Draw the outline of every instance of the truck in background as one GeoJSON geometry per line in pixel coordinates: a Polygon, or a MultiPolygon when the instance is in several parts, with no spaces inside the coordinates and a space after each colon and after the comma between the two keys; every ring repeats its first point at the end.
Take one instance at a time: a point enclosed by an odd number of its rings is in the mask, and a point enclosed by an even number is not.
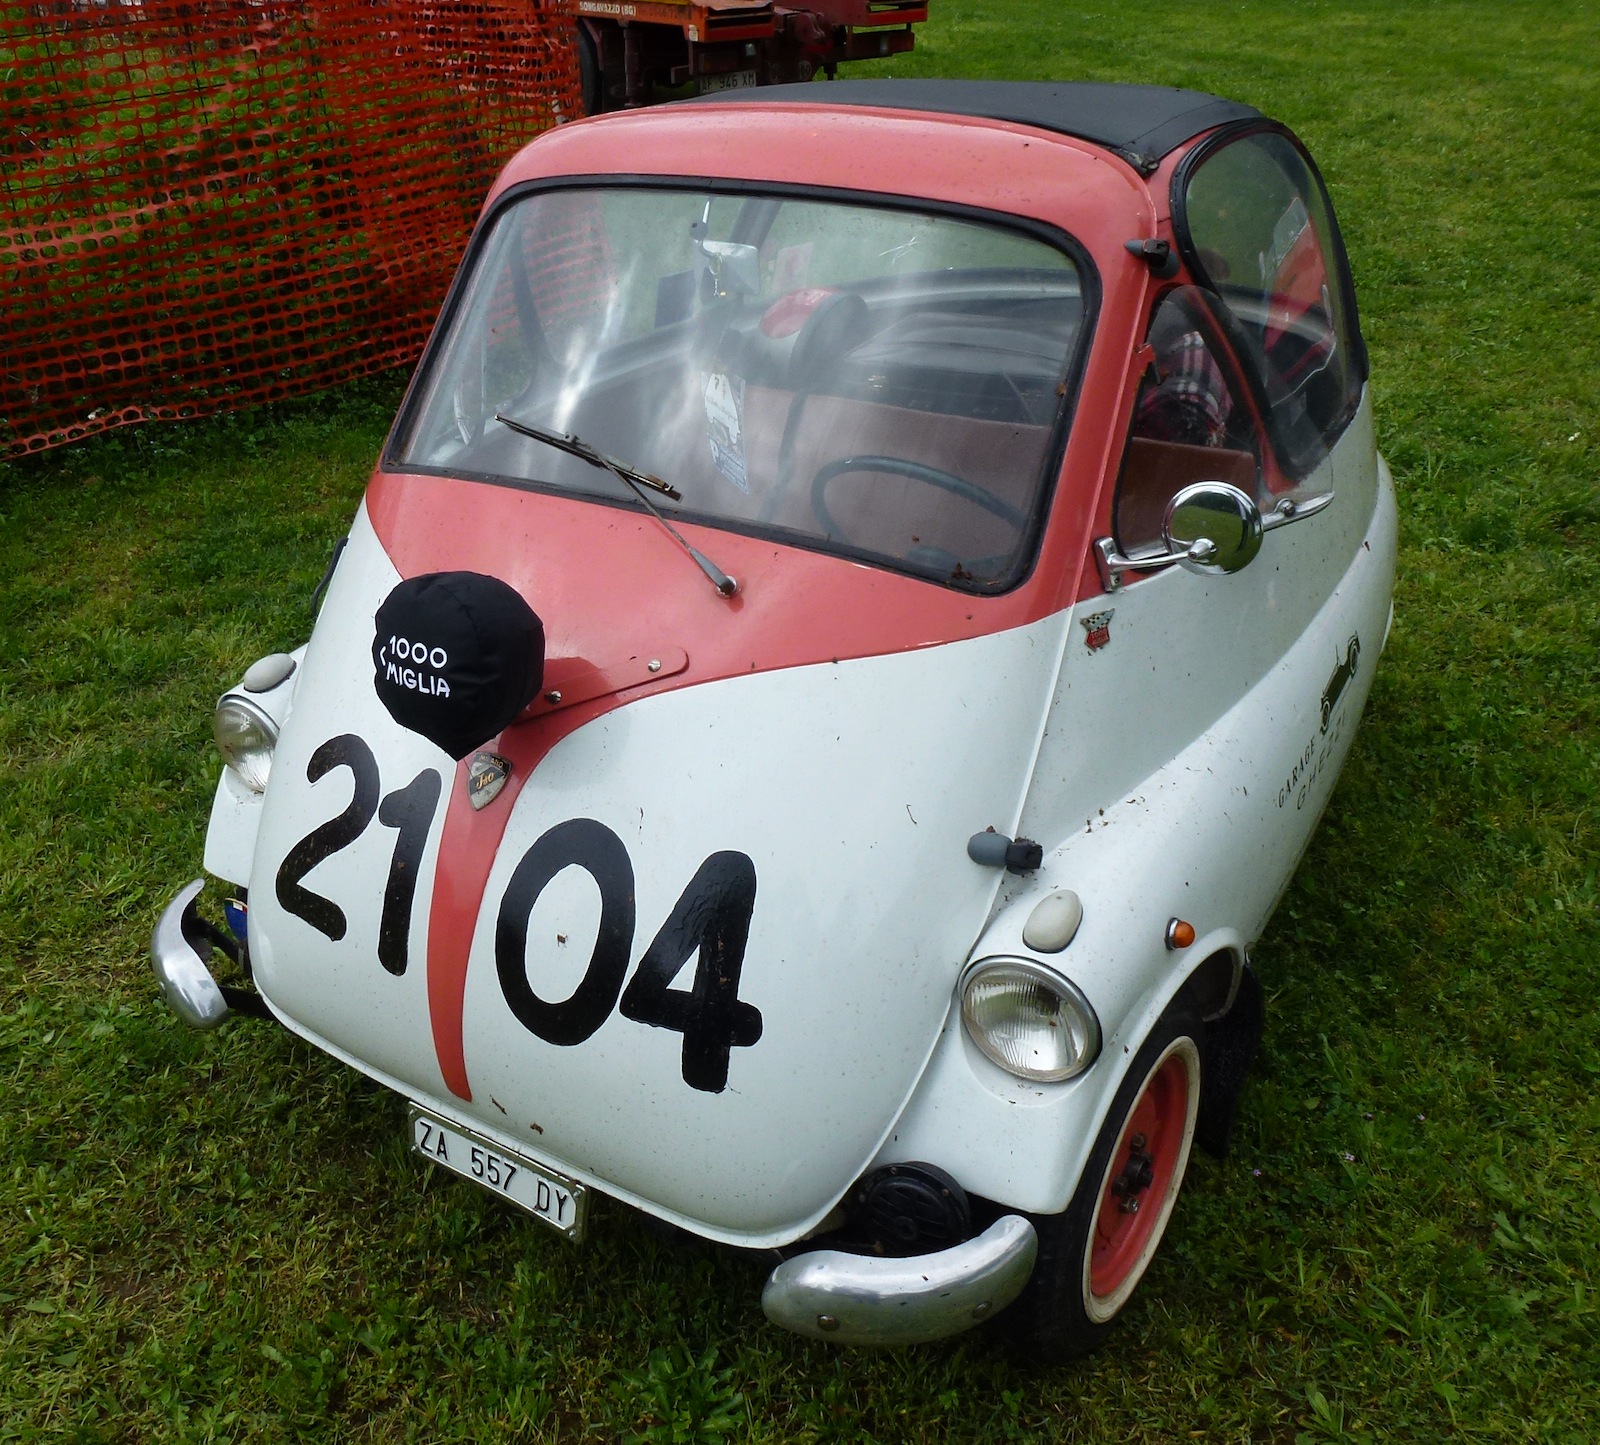
{"type": "Polygon", "coordinates": [[[913,49],[913,25],[927,19],[927,0],[801,0],[797,6],[774,4],[772,0],[571,0],[577,27],[585,111],[591,114],[645,105],[656,99],[760,85],[810,80],[820,71],[831,78],[842,61],[883,58],[913,49]]]}

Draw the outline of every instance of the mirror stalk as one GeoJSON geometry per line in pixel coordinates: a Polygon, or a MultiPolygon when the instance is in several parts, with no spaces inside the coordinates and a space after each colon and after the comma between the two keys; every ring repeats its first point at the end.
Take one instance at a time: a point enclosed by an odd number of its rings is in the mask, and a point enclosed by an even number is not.
{"type": "Polygon", "coordinates": [[[1332,490],[1301,499],[1282,498],[1272,511],[1263,516],[1249,497],[1227,483],[1202,482],[1183,488],[1171,501],[1163,530],[1165,545],[1162,551],[1134,558],[1119,553],[1113,537],[1098,538],[1094,545],[1094,556],[1103,586],[1108,593],[1121,589],[1124,573],[1161,569],[1175,563],[1199,574],[1235,572],[1254,559],[1263,533],[1315,515],[1334,501],[1332,490]],[[1235,540],[1225,547],[1211,536],[1198,533],[1200,527],[1210,528],[1217,523],[1235,540]]]}

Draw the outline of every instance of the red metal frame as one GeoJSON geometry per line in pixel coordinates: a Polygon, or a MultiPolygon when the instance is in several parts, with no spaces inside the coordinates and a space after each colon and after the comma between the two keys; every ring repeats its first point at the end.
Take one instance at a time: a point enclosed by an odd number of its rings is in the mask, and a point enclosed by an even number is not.
{"type": "Polygon", "coordinates": [[[926,21],[928,13],[927,0],[813,0],[805,6],[833,25],[862,28],[921,23],[926,21]]]}
{"type": "Polygon", "coordinates": [[[768,39],[775,33],[777,19],[771,0],[574,0],[574,12],[586,18],[612,20],[622,23],[663,25],[681,30],[695,43],[729,42],[768,39]]]}

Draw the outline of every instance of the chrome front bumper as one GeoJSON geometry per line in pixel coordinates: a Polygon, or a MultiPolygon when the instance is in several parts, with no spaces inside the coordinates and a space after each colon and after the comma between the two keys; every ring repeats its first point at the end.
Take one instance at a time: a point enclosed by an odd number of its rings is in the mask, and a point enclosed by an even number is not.
{"type": "Polygon", "coordinates": [[[230,1012],[228,1000],[206,964],[213,945],[209,932],[197,914],[196,901],[205,883],[199,878],[183,888],[163,911],[152,935],[151,952],[153,967],[168,1005],[186,1023],[197,1029],[215,1028],[230,1012]]]}
{"type": "Polygon", "coordinates": [[[954,1336],[997,1313],[1021,1294],[1034,1268],[1038,1245],[1033,1224],[1018,1215],[1006,1215],[978,1237],[938,1253],[890,1260],[821,1249],[787,1260],[771,1273],[762,1293],[762,1306],[770,1321],[803,1335],[847,1345],[903,1346],[954,1336]]]}

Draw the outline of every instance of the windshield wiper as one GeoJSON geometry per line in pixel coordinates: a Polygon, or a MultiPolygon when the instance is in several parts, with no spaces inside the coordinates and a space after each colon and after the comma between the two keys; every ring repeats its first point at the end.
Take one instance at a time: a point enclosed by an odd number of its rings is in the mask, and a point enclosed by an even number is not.
{"type": "Polygon", "coordinates": [[[495,419],[515,432],[577,457],[597,468],[610,471],[624,482],[647,510],[691,557],[723,597],[731,598],[738,592],[738,583],[686,540],[650,500],[642,488],[654,489],[675,501],[682,501],[681,493],[669,483],[609,456],[576,436],[534,427],[496,412],[495,419]]]}
{"type": "Polygon", "coordinates": [[[624,481],[648,487],[665,495],[675,501],[681,501],[681,494],[675,487],[653,475],[632,467],[606,454],[574,435],[542,429],[508,417],[496,412],[495,419],[516,432],[577,457],[600,469],[610,470],[624,481]]]}

